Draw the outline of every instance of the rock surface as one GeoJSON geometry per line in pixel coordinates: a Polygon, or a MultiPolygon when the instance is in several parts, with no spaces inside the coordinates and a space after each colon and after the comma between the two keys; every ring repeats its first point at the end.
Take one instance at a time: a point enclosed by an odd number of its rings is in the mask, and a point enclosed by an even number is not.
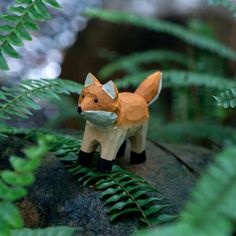
{"type": "Polygon", "coordinates": [[[173,211],[178,212],[184,206],[189,195],[190,190],[192,189],[201,173],[205,168],[208,163],[212,161],[213,152],[210,151],[204,148],[191,145],[178,145],[168,144],[164,145],[149,141],[146,148],[147,158],[145,163],[138,165],[133,165],[129,164],[129,148],[126,152],[125,158],[119,161],[120,166],[139,175],[149,181],[153,187],[159,190],[162,195],[167,199],[167,202],[173,206],[173,211]]]}

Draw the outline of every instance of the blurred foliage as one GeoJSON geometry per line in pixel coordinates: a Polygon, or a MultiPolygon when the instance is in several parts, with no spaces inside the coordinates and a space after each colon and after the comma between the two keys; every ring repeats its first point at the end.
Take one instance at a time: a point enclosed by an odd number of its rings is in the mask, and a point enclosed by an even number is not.
{"type": "Polygon", "coordinates": [[[221,5],[233,12],[233,16],[236,17],[236,3],[231,0],[208,0],[209,3],[213,5],[221,5]]]}
{"type": "Polygon", "coordinates": [[[236,52],[232,49],[222,44],[216,40],[192,31],[185,28],[180,25],[157,19],[145,17],[143,17],[129,13],[118,11],[110,10],[94,9],[90,9],[86,11],[86,16],[94,17],[116,23],[128,23],[134,25],[138,27],[142,27],[157,32],[165,33],[178,38],[201,49],[204,49],[212,52],[218,54],[218,55],[236,61],[236,52]]]}
{"type": "MultiPolygon", "coordinates": [[[[42,157],[47,154],[54,139],[50,136],[43,136],[38,139],[38,145],[29,147],[24,150],[25,157],[11,156],[9,160],[13,170],[4,170],[0,171],[0,223],[0,236],[11,236],[11,229],[22,228],[24,224],[23,219],[19,211],[13,203],[23,197],[27,194],[26,187],[34,182],[34,177],[33,172],[40,166],[42,157]]],[[[14,231],[14,235],[20,235],[21,230],[20,233],[18,230],[14,231]]],[[[31,229],[31,233],[28,232],[28,235],[36,235],[31,229]]]]}

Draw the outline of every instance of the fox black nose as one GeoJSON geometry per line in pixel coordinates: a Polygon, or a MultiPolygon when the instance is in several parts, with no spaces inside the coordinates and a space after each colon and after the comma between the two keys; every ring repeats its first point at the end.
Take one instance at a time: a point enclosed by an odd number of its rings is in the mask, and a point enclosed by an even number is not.
{"type": "Polygon", "coordinates": [[[80,106],[77,108],[77,111],[80,115],[82,111],[82,110],[80,106]]]}

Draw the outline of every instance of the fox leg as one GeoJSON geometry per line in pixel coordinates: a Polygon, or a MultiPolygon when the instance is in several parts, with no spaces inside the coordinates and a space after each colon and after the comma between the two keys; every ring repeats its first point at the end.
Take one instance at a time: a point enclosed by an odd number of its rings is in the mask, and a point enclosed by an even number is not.
{"type": "Polygon", "coordinates": [[[116,157],[123,157],[125,153],[126,144],[126,140],[125,140],[120,147],[117,153],[116,157]]]}
{"type": "Polygon", "coordinates": [[[82,142],[80,150],[78,156],[78,162],[83,165],[85,166],[89,166],[92,162],[92,160],[94,156],[97,146],[98,143],[97,142],[92,135],[92,131],[90,127],[87,125],[86,125],[82,142]]]}
{"type": "Polygon", "coordinates": [[[102,143],[101,141],[101,156],[100,160],[98,164],[98,170],[103,172],[104,171],[111,171],[112,169],[113,163],[119,150],[119,149],[124,142],[125,138],[125,133],[121,131],[118,127],[114,132],[109,133],[105,140],[104,139],[102,143]]]}
{"type": "Polygon", "coordinates": [[[134,136],[130,138],[131,144],[131,150],[130,159],[131,163],[138,164],[139,164],[143,163],[146,159],[146,154],[145,150],[146,144],[146,140],[148,124],[146,123],[144,124],[143,124],[134,136]]]}

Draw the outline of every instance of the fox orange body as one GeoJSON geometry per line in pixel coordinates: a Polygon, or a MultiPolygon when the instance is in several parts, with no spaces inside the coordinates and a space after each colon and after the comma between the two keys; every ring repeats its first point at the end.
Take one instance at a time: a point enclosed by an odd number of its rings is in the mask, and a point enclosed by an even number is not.
{"type": "Polygon", "coordinates": [[[160,93],[162,85],[162,73],[158,71],[148,76],[139,86],[134,93],[125,92],[119,93],[114,83],[110,81],[103,85],[90,73],[86,77],[84,88],[79,96],[78,107],[78,112],[87,120],[83,139],[78,160],[83,165],[90,165],[95,151],[96,151],[98,144],[101,148],[100,161],[98,167],[99,171],[110,171],[112,168],[113,160],[118,156],[124,156],[125,140],[129,137],[131,144],[131,162],[139,164],[146,160],[145,150],[147,129],[149,114],[148,105],[149,105],[156,100],[160,93]]]}

